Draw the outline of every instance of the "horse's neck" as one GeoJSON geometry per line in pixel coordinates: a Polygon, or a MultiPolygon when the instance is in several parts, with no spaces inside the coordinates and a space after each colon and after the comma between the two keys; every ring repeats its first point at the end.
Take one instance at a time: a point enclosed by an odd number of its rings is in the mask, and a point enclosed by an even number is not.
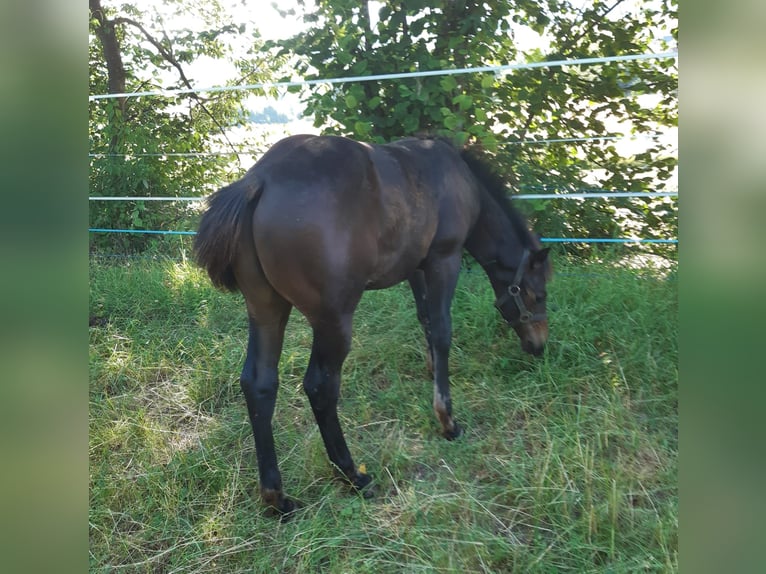
{"type": "Polygon", "coordinates": [[[497,260],[501,254],[508,254],[519,247],[513,223],[503,210],[492,197],[486,194],[482,199],[482,208],[476,223],[465,244],[466,250],[479,262],[483,264],[497,260]]]}

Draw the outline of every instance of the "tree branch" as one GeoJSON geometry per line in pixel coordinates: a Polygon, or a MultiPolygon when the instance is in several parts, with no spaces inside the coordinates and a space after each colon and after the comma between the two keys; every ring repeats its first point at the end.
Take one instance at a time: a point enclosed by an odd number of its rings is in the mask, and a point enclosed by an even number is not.
{"type": "MultiPolygon", "coordinates": [[[[99,23],[95,28],[95,33],[102,47],[107,68],[108,93],[125,93],[126,75],[122,60],[119,41],[115,32],[115,22],[107,18],[101,5],[101,0],[89,0],[89,7],[91,15],[99,23]]],[[[126,104],[126,98],[120,97],[118,101],[119,108],[124,115],[126,104]]]]}
{"type": "MultiPolygon", "coordinates": [[[[174,67],[178,72],[182,83],[190,90],[194,90],[194,87],[187,77],[183,68],[173,53],[172,44],[166,34],[164,34],[168,47],[152,36],[140,22],[127,17],[121,17],[113,20],[113,24],[128,24],[138,29],[142,34],[156,49],[162,58],[174,67]]],[[[192,91],[189,95],[198,103],[201,108],[217,127],[232,150],[239,156],[235,147],[226,134],[225,129],[218,120],[206,106],[204,98],[200,97],[197,93],[192,91]]]]}
{"type": "MultiPolygon", "coordinates": [[[[579,34],[572,38],[567,38],[558,52],[551,55],[551,59],[565,59],[570,55],[580,40],[593,30],[596,19],[600,20],[604,18],[625,0],[616,0],[613,4],[602,13],[596,15],[596,17],[592,18],[579,34]]],[[[548,98],[544,93],[537,107],[531,102],[527,109],[527,120],[517,136],[519,140],[523,140],[526,136],[528,130],[535,116],[541,111],[544,104],[548,98]]],[[[546,73],[550,79],[555,72],[549,68],[546,73]]],[[[580,16],[584,13],[584,9],[580,12],[580,16]]]]}

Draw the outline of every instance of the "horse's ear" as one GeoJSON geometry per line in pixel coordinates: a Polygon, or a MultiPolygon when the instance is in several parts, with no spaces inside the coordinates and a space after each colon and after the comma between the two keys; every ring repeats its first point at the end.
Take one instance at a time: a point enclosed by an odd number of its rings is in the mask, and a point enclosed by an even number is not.
{"type": "Polygon", "coordinates": [[[531,263],[541,265],[545,263],[548,259],[550,248],[547,247],[542,249],[534,251],[531,255],[531,263]]]}

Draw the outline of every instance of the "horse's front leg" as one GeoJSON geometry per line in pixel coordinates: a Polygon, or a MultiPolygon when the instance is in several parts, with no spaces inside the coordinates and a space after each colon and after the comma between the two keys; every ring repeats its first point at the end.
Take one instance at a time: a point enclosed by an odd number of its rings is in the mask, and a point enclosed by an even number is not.
{"type": "MultiPolygon", "coordinates": [[[[350,349],[352,321],[352,313],[339,316],[326,315],[321,319],[312,321],[313,333],[312,352],[304,379],[304,390],[309,400],[328,455],[332,463],[357,490],[361,491],[371,483],[371,477],[356,467],[347,446],[338,416],[337,407],[340,391],[342,365],[350,349]]],[[[371,496],[371,489],[365,489],[364,496],[371,496]]]]}
{"type": "Polygon", "coordinates": [[[431,331],[427,300],[427,291],[424,271],[418,268],[408,279],[413,295],[415,301],[418,319],[423,329],[426,340],[426,363],[429,374],[433,375],[434,370],[432,345],[431,340],[431,331]]]}
{"type": "Polygon", "coordinates": [[[437,417],[441,424],[443,436],[449,440],[457,438],[463,431],[453,418],[449,381],[449,353],[451,345],[451,304],[457,282],[461,261],[460,252],[458,254],[432,260],[427,260],[423,267],[426,291],[426,305],[430,330],[430,341],[433,364],[433,377],[434,385],[433,406],[437,417]]]}

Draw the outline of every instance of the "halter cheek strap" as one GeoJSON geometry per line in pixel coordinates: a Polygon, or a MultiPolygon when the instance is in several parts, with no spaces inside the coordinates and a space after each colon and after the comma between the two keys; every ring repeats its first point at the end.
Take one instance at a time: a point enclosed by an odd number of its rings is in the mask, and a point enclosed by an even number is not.
{"type": "Polygon", "coordinates": [[[526,306],[521,295],[521,284],[525,268],[530,254],[529,250],[525,249],[518,267],[515,274],[513,281],[507,288],[507,292],[497,299],[495,306],[500,310],[507,303],[509,299],[513,299],[519,311],[519,317],[514,321],[508,321],[509,325],[514,326],[520,324],[545,320],[548,316],[544,313],[533,314],[529,311],[526,306]]]}

